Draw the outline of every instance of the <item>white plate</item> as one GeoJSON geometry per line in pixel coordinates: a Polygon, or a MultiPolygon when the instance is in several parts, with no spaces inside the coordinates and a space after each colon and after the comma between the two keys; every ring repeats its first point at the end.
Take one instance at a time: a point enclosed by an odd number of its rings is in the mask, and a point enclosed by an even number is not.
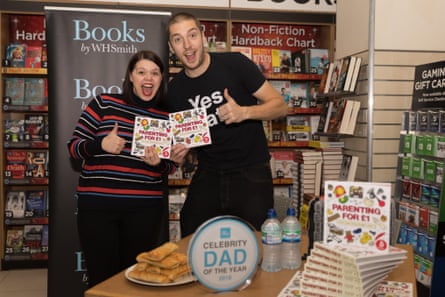
{"type": "Polygon", "coordinates": [[[129,267],[125,272],[125,277],[130,281],[139,284],[151,286],[157,286],[161,287],[170,286],[175,286],[190,283],[196,281],[196,278],[191,274],[186,275],[179,278],[173,282],[169,283],[161,283],[149,282],[136,279],[129,276],[129,272],[133,270],[135,266],[134,264],[133,266],[129,267]]]}

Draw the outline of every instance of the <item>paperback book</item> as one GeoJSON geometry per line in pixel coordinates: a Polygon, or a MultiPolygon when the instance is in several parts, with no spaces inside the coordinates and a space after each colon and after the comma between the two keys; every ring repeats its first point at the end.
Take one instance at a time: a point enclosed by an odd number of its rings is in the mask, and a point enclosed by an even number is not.
{"type": "Polygon", "coordinates": [[[159,157],[165,159],[169,159],[171,153],[172,135],[172,128],[169,120],[157,119],[148,117],[136,116],[135,119],[131,154],[137,156],[145,156],[145,147],[153,145],[159,157]]]}
{"type": "Polygon", "coordinates": [[[343,181],[325,181],[325,187],[324,238],[324,242],[335,244],[344,243],[359,246],[366,246],[370,251],[388,252],[390,245],[390,231],[391,211],[390,207],[391,191],[390,183],[349,182],[343,181]]]}
{"type": "Polygon", "coordinates": [[[209,125],[207,119],[207,113],[205,108],[197,108],[171,113],[169,116],[172,128],[173,138],[173,144],[177,144],[180,143],[185,144],[188,148],[202,146],[211,144],[212,142],[209,125]]]}

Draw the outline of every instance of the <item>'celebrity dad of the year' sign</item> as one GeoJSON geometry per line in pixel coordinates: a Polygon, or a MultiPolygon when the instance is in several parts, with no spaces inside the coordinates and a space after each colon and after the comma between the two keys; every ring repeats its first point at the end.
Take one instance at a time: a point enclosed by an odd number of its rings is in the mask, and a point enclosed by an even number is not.
{"type": "Polygon", "coordinates": [[[412,110],[418,110],[422,108],[443,108],[445,105],[445,61],[441,61],[417,66],[416,65],[413,92],[412,110]]]}
{"type": "Polygon", "coordinates": [[[188,250],[188,255],[192,270],[194,275],[202,285],[214,291],[223,291],[242,290],[248,286],[254,276],[258,266],[259,256],[259,245],[252,227],[239,218],[232,216],[221,216],[209,220],[201,225],[195,233],[189,243],[188,250]]]}

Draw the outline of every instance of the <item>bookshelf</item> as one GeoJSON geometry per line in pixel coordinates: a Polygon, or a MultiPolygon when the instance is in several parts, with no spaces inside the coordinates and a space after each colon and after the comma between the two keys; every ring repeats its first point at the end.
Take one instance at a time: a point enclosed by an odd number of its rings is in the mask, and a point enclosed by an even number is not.
{"type": "Polygon", "coordinates": [[[45,267],[48,256],[48,185],[49,181],[48,170],[48,134],[47,80],[46,57],[42,56],[44,41],[44,16],[40,14],[0,12],[2,43],[1,44],[2,52],[1,56],[2,112],[0,126],[2,133],[2,141],[0,146],[2,175],[1,180],[1,198],[0,215],[1,225],[0,252],[3,269],[34,267],[45,267]],[[26,38],[22,40],[12,34],[13,30],[34,34],[35,38],[26,38]],[[23,49],[21,56],[12,56],[12,50],[23,49]],[[31,53],[38,53],[35,57],[31,58],[31,53]]]}

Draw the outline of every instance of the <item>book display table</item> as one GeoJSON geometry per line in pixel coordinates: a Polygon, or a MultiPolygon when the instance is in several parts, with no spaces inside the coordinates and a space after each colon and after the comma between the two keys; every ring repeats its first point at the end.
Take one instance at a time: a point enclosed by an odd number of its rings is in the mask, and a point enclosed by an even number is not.
{"type": "MultiPolygon", "coordinates": [[[[197,282],[173,286],[150,286],[133,283],[126,279],[124,270],[114,276],[86,291],[83,297],[147,297],[178,296],[187,297],[210,296],[215,296],[215,293],[211,292],[197,282]]],[[[259,268],[251,285],[242,291],[232,292],[224,292],[224,297],[237,296],[273,297],[278,295],[296,272],[295,270],[283,270],[273,273],[264,271],[259,268]]],[[[404,282],[412,282],[414,289],[413,297],[417,297],[417,292],[415,288],[416,281],[414,271],[412,246],[408,245],[396,245],[407,250],[407,259],[389,274],[388,280],[404,282]]],[[[190,236],[178,242],[180,252],[186,252],[188,243],[190,236]]],[[[303,246],[305,246],[307,238],[303,237],[303,246]]],[[[303,264],[300,269],[303,269],[303,264]]]]}

